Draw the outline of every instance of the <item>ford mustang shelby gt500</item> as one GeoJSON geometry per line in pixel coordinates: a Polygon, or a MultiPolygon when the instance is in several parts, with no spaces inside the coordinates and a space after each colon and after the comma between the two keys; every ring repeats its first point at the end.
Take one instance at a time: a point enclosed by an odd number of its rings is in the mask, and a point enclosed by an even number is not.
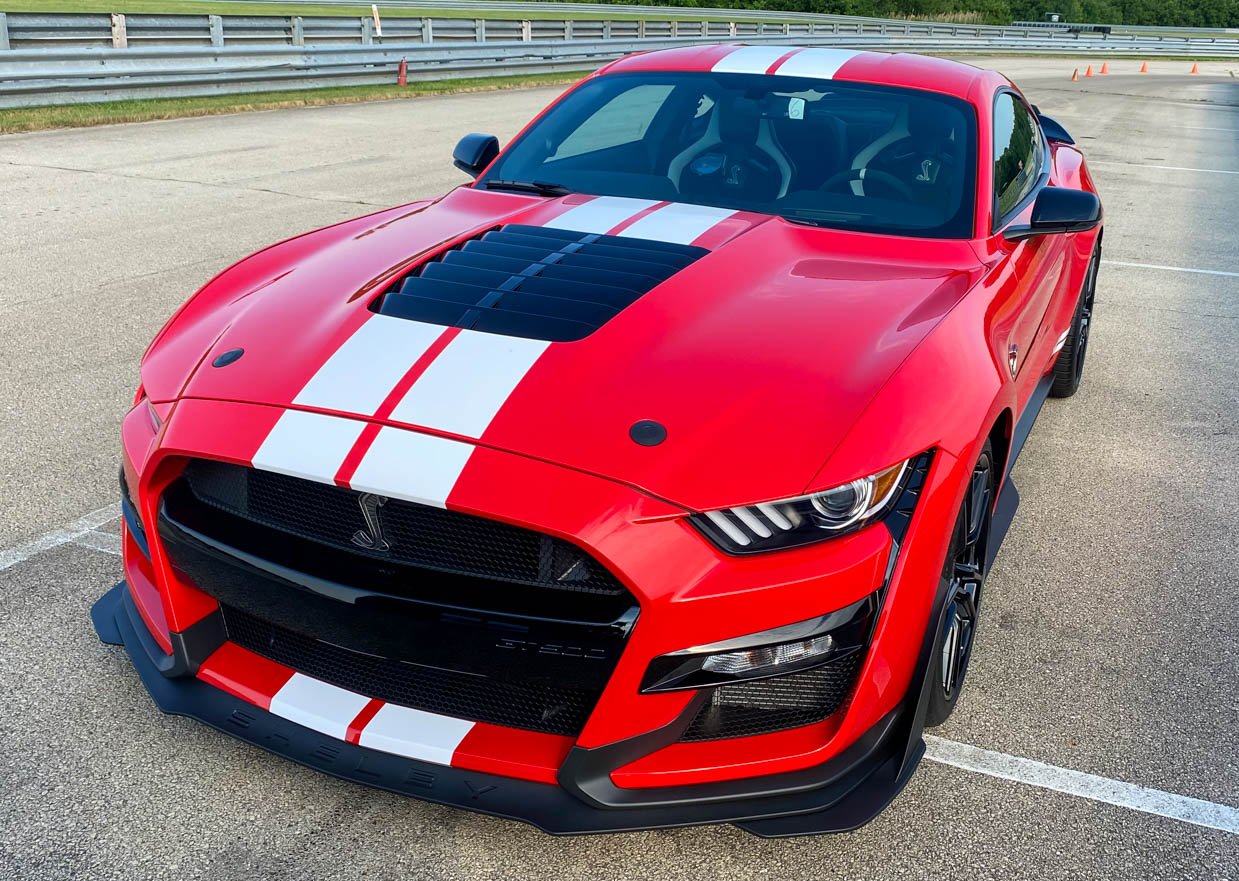
{"type": "Polygon", "coordinates": [[[868,821],[899,792],[923,754],[922,730],[952,713],[968,666],[985,575],[1016,506],[1009,470],[1046,395],[1071,396],[1081,379],[1099,257],[1101,209],[1080,150],[1001,75],[945,60],[834,49],[719,45],[658,51],[615,61],[559,98],[501,153],[493,136],[466,135],[453,158],[475,180],[443,196],[334,225],[266,248],[219,274],[178,311],[144,355],[136,401],[123,422],[124,579],[93,608],[99,637],[125,646],[157,704],[297,761],[351,780],[571,833],[727,822],[769,837],[849,829],[868,821]]]}

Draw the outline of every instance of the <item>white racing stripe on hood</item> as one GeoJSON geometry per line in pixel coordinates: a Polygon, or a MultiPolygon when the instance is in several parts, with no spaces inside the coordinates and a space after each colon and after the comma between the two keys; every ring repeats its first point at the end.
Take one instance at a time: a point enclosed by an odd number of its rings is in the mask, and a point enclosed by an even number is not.
{"type": "Polygon", "coordinates": [[[270,712],[283,718],[341,740],[345,739],[349,725],[370,701],[367,697],[295,672],[288,681],[271,699],[270,712]]]}
{"type": "Polygon", "coordinates": [[[351,489],[444,508],[447,499],[474,449],[473,445],[398,428],[385,427],[380,430],[349,481],[351,489]]]}
{"type": "Polygon", "coordinates": [[[360,745],[393,754],[449,766],[455,750],[474,726],[473,722],[440,715],[392,704],[386,702],[362,730],[359,741],[360,745]]]}
{"type": "Polygon", "coordinates": [[[775,74],[779,76],[793,76],[826,79],[832,79],[844,64],[863,53],[853,50],[830,48],[810,48],[793,55],[776,70],[775,74]]]}
{"type": "Polygon", "coordinates": [[[721,221],[735,214],[737,210],[676,203],[661,208],[643,217],[617,235],[621,237],[628,237],[682,244],[689,244],[721,221]]]}
{"type": "Polygon", "coordinates": [[[655,201],[621,197],[601,196],[581,205],[572,208],[542,225],[548,228],[554,228],[593,234],[603,234],[642,211],[659,203],[655,201]]]}
{"type": "Polygon", "coordinates": [[[375,413],[391,390],[430,346],[441,336],[446,328],[374,314],[351,335],[321,366],[294,400],[294,404],[368,415],[375,413]]]}
{"type": "Polygon", "coordinates": [[[712,72],[734,73],[764,74],[772,64],[796,48],[792,46],[762,46],[741,46],[724,57],[713,66],[712,72]]]}
{"type": "Polygon", "coordinates": [[[478,439],[516,387],[551,343],[544,341],[463,330],[444,349],[392,411],[392,420],[428,427],[478,439]]]}
{"type": "Polygon", "coordinates": [[[365,426],[364,422],[298,410],[285,410],[252,459],[252,467],[325,483],[333,483],[335,475],[365,426]]]}

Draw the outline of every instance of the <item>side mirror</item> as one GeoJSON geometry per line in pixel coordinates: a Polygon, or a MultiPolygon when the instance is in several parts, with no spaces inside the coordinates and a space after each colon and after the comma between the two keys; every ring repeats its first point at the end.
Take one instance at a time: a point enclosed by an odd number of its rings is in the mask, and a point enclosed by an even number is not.
{"type": "Polygon", "coordinates": [[[1059,187],[1044,187],[1034,201],[1029,225],[1009,226],[1003,235],[1009,240],[1016,241],[1036,236],[1088,231],[1099,225],[1102,217],[1102,209],[1100,201],[1094,193],[1059,187]]]}
{"type": "Polygon", "coordinates": [[[455,167],[475,178],[492,162],[499,152],[499,141],[494,135],[471,133],[461,138],[453,152],[453,163],[455,167]]]}

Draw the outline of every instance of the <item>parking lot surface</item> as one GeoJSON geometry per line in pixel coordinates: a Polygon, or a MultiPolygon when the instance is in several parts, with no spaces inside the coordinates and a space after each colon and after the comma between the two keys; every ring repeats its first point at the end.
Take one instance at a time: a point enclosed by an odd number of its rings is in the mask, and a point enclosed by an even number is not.
{"type": "Polygon", "coordinates": [[[1135,62],[1117,62],[1110,76],[1068,81],[1088,60],[978,60],[1004,70],[1084,145],[1106,207],[1105,250],[1085,383],[1075,399],[1048,403],[1015,471],[1023,504],[990,580],[967,693],[930,752],[941,760],[959,743],[986,750],[975,769],[926,760],[899,799],[870,826],[844,836],[765,842],[728,826],[558,840],[520,824],[433,806],[330,779],[153,708],[122,650],[97,643],[88,606],[120,576],[115,503],[119,419],[133,396],[141,350],[176,306],[220,268],[271,241],[355,215],[441,192],[464,179],[450,167],[450,148],[465,131],[492,131],[505,139],[557,93],[552,89],[476,94],[0,137],[0,494],[0,690],[8,705],[0,720],[0,878],[774,878],[1239,878],[1239,344],[1239,82],[1225,65],[1157,62],[1142,76],[1135,62]],[[1058,786],[1021,758],[1103,779],[1058,786]],[[1149,795],[1105,799],[1106,780],[1157,790],[1149,795]]]}

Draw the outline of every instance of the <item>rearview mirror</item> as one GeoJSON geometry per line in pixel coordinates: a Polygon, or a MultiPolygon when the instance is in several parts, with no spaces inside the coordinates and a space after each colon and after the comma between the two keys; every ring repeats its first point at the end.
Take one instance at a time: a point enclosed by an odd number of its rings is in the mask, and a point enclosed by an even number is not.
{"type": "Polygon", "coordinates": [[[1081,232],[1095,228],[1101,223],[1102,210],[1100,201],[1096,195],[1090,192],[1058,187],[1044,187],[1037,196],[1034,202],[1029,224],[1009,227],[1003,234],[1008,240],[1015,241],[1041,235],[1081,232]]]}
{"type": "Polygon", "coordinates": [[[471,133],[461,138],[453,152],[453,163],[455,167],[475,178],[492,162],[499,152],[499,141],[494,135],[471,133]]]}

